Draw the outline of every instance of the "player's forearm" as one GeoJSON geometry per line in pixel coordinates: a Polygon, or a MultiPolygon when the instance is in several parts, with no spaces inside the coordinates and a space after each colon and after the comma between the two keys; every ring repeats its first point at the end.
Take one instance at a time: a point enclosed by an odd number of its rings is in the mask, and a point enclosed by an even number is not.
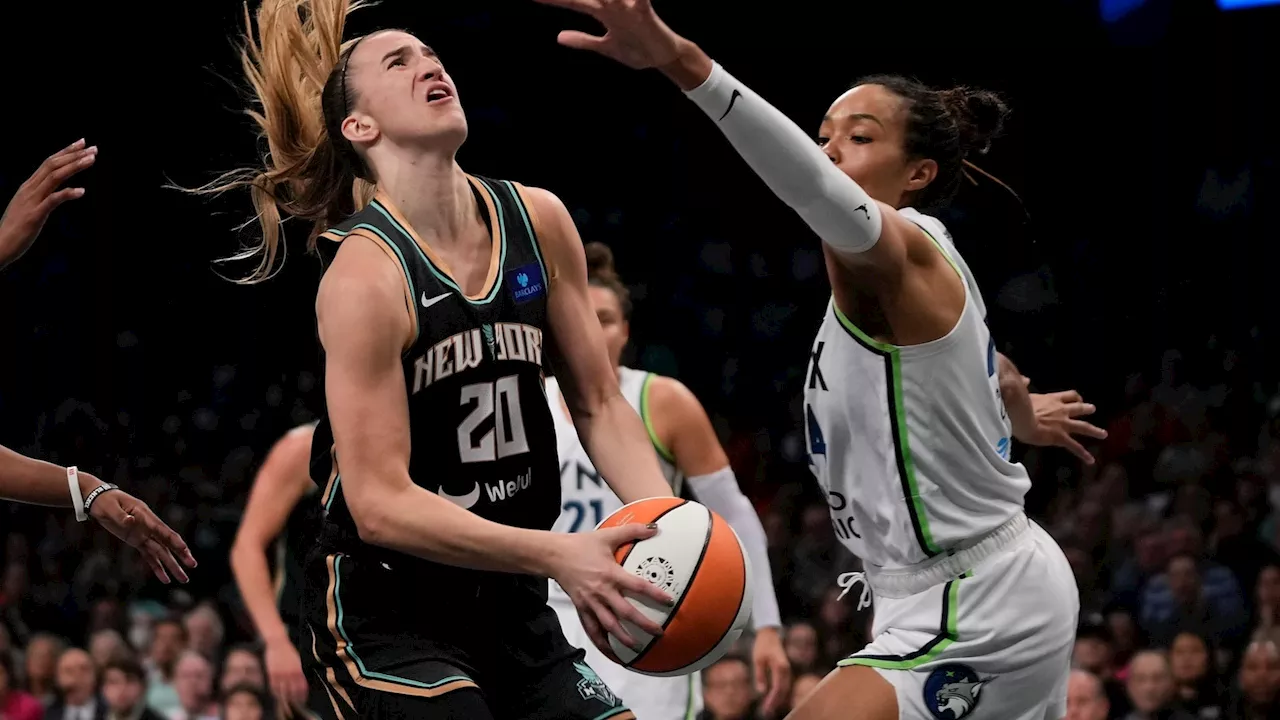
{"type": "Polygon", "coordinates": [[[663,478],[651,441],[639,416],[619,392],[604,400],[591,412],[574,412],[575,428],[592,462],[618,497],[625,503],[652,497],[670,497],[673,493],[671,487],[663,478]]]}
{"type": "Polygon", "coordinates": [[[276,598],[264,548],[251,542],[238,538],[233,546],[230,559],[234,577],[246,608],[257,630],[264,640],[269,643],[288,638],[288,632],[276,604],[276,598]]]}
{"type": "Polygon", "coordinates": [[[727,466],[718,472],[688,478],[689,486],[696,498],[710,509],[720,514],[736,533],[744,546],[753,574],[753,606],[752,619],[755,628],[780,627],[780,613],[774,589],[766,535],[759,517],[749,499],[742,493],[731,467],[727,466]]]}
{"type": "Polygon", "coordinates": [[[998,380],[1002,399],[1012,424],[1014,437],[1025,442],[1036,426],[1035,412],[1025,378],[1009,359],[1002,354],[997,354],[998,368],[998,380]]]}
{"type": "MultiPolygon", "coordinates": [[[[480,570],[550,576],[559,552],[555,533],[516,528],[486,520],[416,485],[407,482],[403,487],[358,500],[347,494],[362,541],[443,564],[480,570]]],[[[344,488],[348,490],[362,480],[344,477],[344,488]]]]}
{"type": "Polygon", "coordinates": [[[882,221],[879,207],[860,186],[836,167],[807,134],[783,114],[708,58],[704,52],[691,45],[677,62],[663,70],[716,124],[745,161],[779,198],[795,210],[824,242],[838,250],[854,253],[864,252],[874,246],[880,237],[882,221]],[[701,83],[693,87],[689,86],[700,73],[701,83]]]}
{"type": "MultiPolygon", "coordinates": [[[[66,468],[50,463],[30,458],[0,446],[0,498],[25,503],[58,507],[71,507],[72,501],[66,468]]],[[[89,473],[78,473],[82,499],[101,483],[89,473]]]]}

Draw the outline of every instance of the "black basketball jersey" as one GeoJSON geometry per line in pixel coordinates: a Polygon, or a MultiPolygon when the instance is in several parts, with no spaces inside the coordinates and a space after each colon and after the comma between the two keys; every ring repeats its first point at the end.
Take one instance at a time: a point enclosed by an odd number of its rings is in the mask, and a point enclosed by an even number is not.
{"type": "MultiPolygon", "coordinates": [[[[401,267],[416,336],[402,358],[408,400],[411,438],[410,475],[415,484],[483,517],[510,526],[549,530],[560,512],[560,488],[554,427],[544,389],[543,342],[547,321],[548,277],[529,212],[515,184],[470,176],[471,185],[493,236],[489,278],[478,296],[467,297],[428,246],[422,242],[386,198],[379,196],[366,208],[321,236],[333,253],[341,240],[356,233],[380,245],[401,267]]],[[[327,522],[355,537],[356,529],[343,497],[342,468],[327,415],[318,425],[312,447],[312,478],[323,490],[321,502],[327,509],[327,522]]],[[[436,580],[444,574],[457,581],[456,569],[412,562],[410,572],[429,570],[436,580]]]]}

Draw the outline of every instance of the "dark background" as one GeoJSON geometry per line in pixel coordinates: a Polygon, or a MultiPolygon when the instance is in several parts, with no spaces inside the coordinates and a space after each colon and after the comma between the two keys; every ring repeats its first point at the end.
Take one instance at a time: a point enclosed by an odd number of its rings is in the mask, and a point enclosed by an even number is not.
{"type": "MultiPolygon", "coordinates": [[[[1275,384],[1275,268],[1276,128],[1270,109],[1280,76],[1276,7],[1222,14],[1211,2],[1153,0],[1114,24],[1104,24],[1095,3],[1046,0],[1020,3],[670,2],[658,4],[666,19],[808,130],[815,129],[829,102],[861,74],[896,71],[933,83],[982,85],[1004,93],[1014,110],[1008,132],[979,163],[1021,193],[1029,219],[1010,195],[987,181],[965,189],[947,222],[983,286],[999,342],[1041,389],[1079,388],[1109,421],[1162,379],[1228,388],[1214,412],[1241,454],[1250,452],[1275,384]]],[[[101,149],[97,166],[84,175],[87,196],[57,211],[38,243],[0,281],[0,444],[101,473],[159,504],[205,557],[195,591],[212,591],[228,577],[220,550],[230,541],[252,468],[282,431],[311,418],[319,399],[313,303],[320,265],[302,252],[305,228],[290,226],[290,257],[281,275],[258,287],[237,286],[218,277],[213,261],[236,250],[252,208],[243,194],[210,201],[163,189],[167,180],[190,186],[257,159],[258,147],[243,108],[233,42],[243,11],[238,2],[206,1],[159,4],[23,3],[23,17],[8,13],[0,195],[6,198],[45,156],[83,136],[101,149]]],[[[632,325],[636,363],[683,379],[709,407],[748,492],[765,504],[779,489],[809,486],[796,411],[804,362],[829,292],[817,240],[753,175],[700,112],[654,72],[639,73],[554,44],[558,29],[589,25],[563,11],[528,3],[394,1],[355,15],[348,33],[405,26],[438,50],[458,85],[472,129],[459,161],[469,171],[551,189],[572,209],[584,239],[608,242],[638,301],[632,325]]],[[[1031,509],[1043,509],[1078,466],[1055,452],[1042,459],[1031,509]]],[[[0,524],[41,533],[43,514],[15,512],[0,508],[0,524]]]]}

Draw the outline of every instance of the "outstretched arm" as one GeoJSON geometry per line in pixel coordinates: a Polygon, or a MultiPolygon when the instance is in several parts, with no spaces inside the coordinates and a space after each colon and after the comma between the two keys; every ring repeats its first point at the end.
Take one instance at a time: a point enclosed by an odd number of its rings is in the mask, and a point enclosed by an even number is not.
{"type": "Polygon", "coordinates": [[[591,460],[616,494],[625,502],[652,497],[670,497],[673,492],[663,478],[643,423],[621,393],[616,372],[608,358],[600,326],[589,301],[585,255],[581,239],[563,203],[552,193],[536,188],[522,188],[526,204],[534,209],[539,243],[545,255],[549,277],[548,319],[559,352],[562,390],[576,429],[591,460]]]}
{"type": "Polygon", "coordinates": [[[119,539],[141,551],[156,577],[166,584],[172,575],[182,582],[189,580],[182,566],[195,568],[196,562],[182,538],[158,518],[145,503],[89,474],[27,457],[0,446],[0,499],[47,506],[77,508],[77,518],[84,521],[86,513],[119,539]],[[87,509],[82,507],[93,498],[87,509]]]}
{"type": "Polygon", "coordinates": [[[660,20],[647,0],[537,0],[545,4],[571,9],[592,16],[607,28],[604,37],[568,30],[559,35],[560,44],[603,54],[631,67],[659,69],[710,117],[756,174],[809,225],[842,262],[854,267],[865,267],[893,278],[910,262],[933,263],[939,259],[921,230],[892,207],[871,198],[855,181],[838,169],[803,130],[749,88],[730,75],[695,44],[674,32],[660,20]]]}
{"type": "Polygon", "coordinates": [[[231,567],[246,608],[265,645],[266,664],[271,690],[281,703],[289,707],[302,705],[306,701],[307,686],[298,652],[293,646],[277,605],[277,597],[267,561],[268,547],[284,530],[289,515],[313,485],[309,475],[309,458],[314,426],[310,425],[293,429],[276,443],[255,478],[230,555],[231,567]]]}
{"type": "Polygon", "coordinates": [[[690,488],[698,500],[724,518],[742,541],[753,570],[753,622],[756,632],[753,660],[758,691],[763,695],[762,710],[767,714],[782,706],[790,687],[790,667],[780,637],[780,614],[774,589],[765,531],[751,502],[742,492],[732,468],[703,406],[688,388],[675,379],[653,375],[649,382],[647,415],[660,442],[670,450],[680,471],[687,477],[690,488]]]}

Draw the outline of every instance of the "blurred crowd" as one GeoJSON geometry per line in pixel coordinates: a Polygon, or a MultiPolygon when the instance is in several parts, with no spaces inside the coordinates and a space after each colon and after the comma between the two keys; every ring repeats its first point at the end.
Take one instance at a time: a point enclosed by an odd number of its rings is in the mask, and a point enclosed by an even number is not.
{"type": "MultiPolygon", "coordinates": [[[[1070,696],[1071,720],[1280,719],[1280,395],[1259,383],[1241,386],[1230,381],[1230,353],[1218,351],[1192,375],[1182,354],[1169,352],[1157,372],[1130,378],[1126,402],[1105,418],[1109,439],[1092,449],[1098,462],[1087,467],[1054,453],[1023,453],[1037,485],[1030,511],[1061,543],[1075,571],[1082,607],[1070,696]]],[[[253,471],[277,435],[310,419],[317,385],[310,374],[270,381],[265,399],[249,396],[231,368],[218,368],[205,394],[192,393],[159,425],[155,454],[119,458],[115,479],[132,487],[188,538],[202,563],[189,586],[160,586],[138,560],[91,523],[77,524],[72,514],[11,505],[0,507],[4,570],[0,580],[0,720],[275,717],[257,641],[221,557],[225,557],[253,471]],[[177,482],[165,478],[160,468],[180,468],[177,482]],[[204,443],[216,431],[220,444],[204,443]]],[[[726,443],[761,512],[769,539],[773,574],[785,623],[784,645],[793,665],[792,698],[803,696],[840,659],[868,641],[871,612],[840,596],[837,576],[860,567],[833,535],[826,506],[813,484],[789,473],[773,485],[757,483],[765,454],[740,451],[760,445],[756,436],[729,436],[726,443]]],[[[51,459],[109,455],[101,445],[127,417],[103,418],[90,406],[70,400],[41,419],[40,447],[24,449],[51,459]]],[[[706,720],[759,719],[747,637],[731,654],[701,674],[706,720]]]]}

